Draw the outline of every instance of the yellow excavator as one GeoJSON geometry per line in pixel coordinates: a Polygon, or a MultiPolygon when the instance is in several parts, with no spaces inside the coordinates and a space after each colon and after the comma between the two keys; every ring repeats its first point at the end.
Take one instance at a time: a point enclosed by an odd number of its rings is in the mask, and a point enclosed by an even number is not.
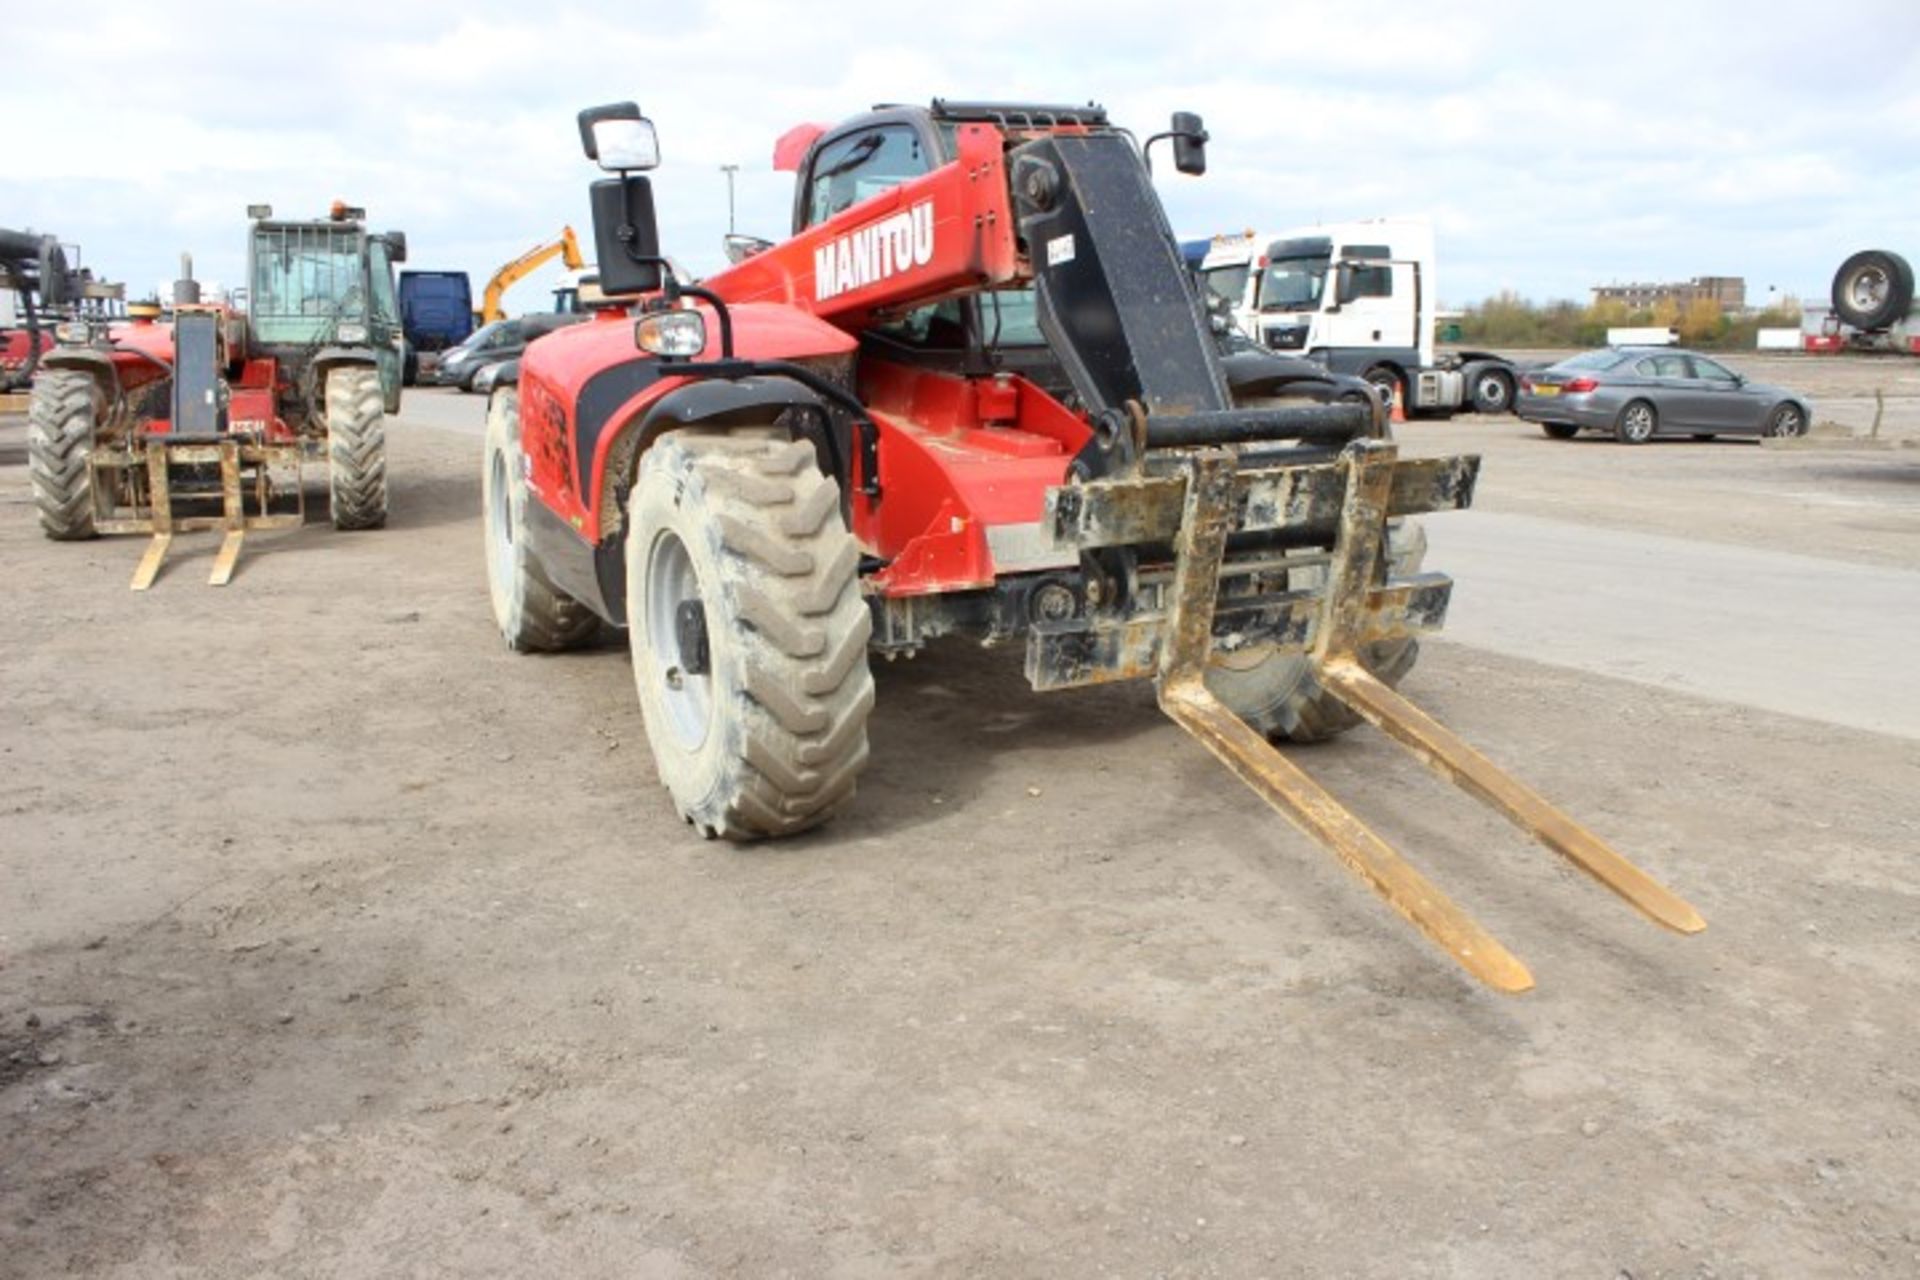
{"type": "Polygon", "coordinates": [[[558,237],[535,246],[501,267],[489,280],[484,291],[480,315],[481,323],[491,323],[505,318],[502,302],[505,294],[513,285],[540,266],[558,256],[569,270],[580,271],[585,265],[575,233],[571,226],[564,226],[558,237]]]}

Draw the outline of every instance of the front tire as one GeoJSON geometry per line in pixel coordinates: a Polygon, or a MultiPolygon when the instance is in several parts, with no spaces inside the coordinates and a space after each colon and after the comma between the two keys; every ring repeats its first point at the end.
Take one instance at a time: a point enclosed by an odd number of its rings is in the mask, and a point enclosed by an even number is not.
{"type": "Polygon", "coordinates": [[[1656,433],[1658,426],[1658,415],[1653,405],[1645,400],[1634,400],[1622,408],[1615,422],[1615,436],[1621,443],[1637,445],[1646,443],[1656,433]]]}
{"type": "Polygon", "coordinates": [[[1765,433],[1770,438],[1795,438],[1807,434],[1808,425],[1806,413],[1797,405],[1792,403],[1783,403],[1775,408],[1767,421],[1765,433]]]}
{"type": "Polygon", "coordinates": [[[839,486],[819,471],[811,443],[737,427],[726,433],[679,431],[664,436],[644,455],[632,495],[625,547],[628,623],[637,691],[659,775],[683,818],[709,837],[743,840],[797,833],[823,823],[850,800],[868,756],[866,725],[875,698],[867,651],[872,616],[858,586],[859,551],[841,515],[839,486]]]}
{"type": "Polygon", "coordinates": [[[70,370],[44,370],[33,379],[29,405],[28,459],[32,487],[40,524],[47,539],[62,541],[86,540],[96,536],[93,474],[89,459],[94,448],[101,397],[98,383],[90,375],[70,370]]]}
{"type": "Polygon", "coordinates": [[[346,531],[384,527],[389,512],[384,429],[384,397],[377,370],[360,366],[331,369],[326,376],[325,395],[331,520],[335,529],[346,531]]]}
{"type": "MultiPolygon", "coordinates": [[[[1313,673],[1310,657],[1302,653],[1268,651],[1265,655],[1242,661],[1218,653],[1207,671],[1206,686],[1238,716],[1263,734],[1297,743],[1314,743],[1332,739],[1360,723],[1360,716],[1322,686],[1313,673]]],[[[1360,655],[1365,666],[1387,685],[1397,685],[1418,659],[1418,641],[1411,636],[1364,646],[1360,655]]],[[[1426,536],[1418,523],[1401,519],[1388,526],[1388,553],[1395,578],[1420,572],[1426,549],[1426,536]]],[[[1326,585],[1324,568],[1297,570],[1298,578],[1288,586],[1311,590],[1326,585]]]]}
{"type": "Polygon", "coordinates": [[[550,584],[529,556],[525,518],[529,497],[520,444],[517,393],[508,389],[495,396],[489,406],[483,476],[483,520],[489,588],[494,617],[510,650],[554,652],[578,648],[590,642],[599,630],[599,618],[585,605],[550,584]]]}
{"type": "Polygon", "coordinates": [[[1387,365],[1379,365],[1368,369],[1362,376],[1376,391],[1389,418],[1393,417],[1397,409],[1402,419],[1408,415],[1405,400],[1404,381],[1396,370],[1387,365]]]}

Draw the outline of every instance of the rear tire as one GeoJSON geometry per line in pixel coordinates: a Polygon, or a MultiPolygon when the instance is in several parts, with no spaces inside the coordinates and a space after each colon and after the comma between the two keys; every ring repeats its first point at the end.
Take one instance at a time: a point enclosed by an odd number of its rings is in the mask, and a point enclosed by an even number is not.
{"type": "Polygon", "coordinates": [[[1475,376],[1470,396],[1474,412],[1490,414],[1507,412],[1512,408],[1514,397],[1514,382],[1510,375],[1499,370],[1483,370],[1475,376]]]}
{"type": "Polygon", "coordinates": [[[1647,400],[1633,400],[1623,407],[1616,419],[1614,428],[1616,437],[1621,443],[1636,445],[1645,443],[1652,438],[1658,428],[1658,414],[1653,405],[1647,400]]]}
{"type": "Polygon", "coordinates": [[[384,526],[389,512],[385,450],[383,393],[378,373],[372,368],[352,366],[330,370],[326,376],[325,395],[331,520],[335,528],[342,531],[373,529],[384,526]]]}
{"type": "MultiPolygon", "coordinates": [[[[1246,665],[1234,665],[1232,658],[1216,658],[1207,673],[1207,687],[1244,721],[1267,736],[1302,744],[1326,741],[1361,723],[1360,717],[1319,683],[1306,654],[1270,652],[1246,665]]],[[[1363,646],[1360,655],[1365,666],[1387,685],[1397,685],[1418,659],[1418,641],[1407,637],[1363,646]]],[[[1393,575],[1400,578],[1418,572],[1424,560],[1426,536],[1418,524],[1403,520],[1389,526],[1388,543],[1393,575]]],[[[1324,569],[1301,571],[1292,586],[1309,589],[1325,585],[1324,569]]]]}
{"type": "Polygon", "coordinates": [[[839,486],[819,471],[813,444],[737,428],[724,434],[682,430],[662,437],[643,457],[632,496],[625,545],[628,621],[636,686],[659,775],[683,818],[708,836],[742,840],[798,833],[824,822],[849,801],[868,758],[866,724],[875,698],[867,651],[872,617],[859,589],[859,552],[841,514],[839,486]]]}
{"type": "Polygon", "coordinates": [[[96,536],[93,476],[90,464],[101,401],[99,385],[89,374],[68,370],[44,370],[35,377],[30,392],[28,446],[29,470],[39,521],[46,538],[59,541],[87,540],[96,536]]]}
{"type": "Polygon", "coordinates": [[[1881,250],[1869,250],[1853,254],[1842,265],[1833,279],[1831,297],[1834,311],[1847,323],[1857,328],[1871,330],[1888,327],[1906,316],[1911,308],[1914,295],[1914,275],[1910,264],[1899,254],[1881,250]]]}
{"type": "Polygon", "coordinates": [[[578,648],[590,642],[598,632],[600,619],[582,603],[551,585],[530,558],[525,535],[525,514],[529,498],[520,445],[517,393],[509,389],[494,397],[489,408],[483,476],[483,520],[489,588],[494,616],[508,647],[516,651],[556,652],[578,648]]]}
{"type": "Polygon", "coordinates": [[[1556,423],[1541,423],[1541,430],[1550,437],[1557,440],[1571,440],[1578,434],[1578,427],[1572,424],[1556,423]]]}

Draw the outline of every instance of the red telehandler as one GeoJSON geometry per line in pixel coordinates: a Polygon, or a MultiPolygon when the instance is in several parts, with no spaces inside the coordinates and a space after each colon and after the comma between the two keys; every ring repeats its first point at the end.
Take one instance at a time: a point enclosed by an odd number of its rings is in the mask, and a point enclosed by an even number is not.
{"type": "Polygon", "coordinates": [[[1154,679],[1164,711],[1478,979],[1504,992],[1532,986],[1526,967],[1269,741],[1325,739],[1365,719],[1665,926],[1689,934],[1705,927],[1692,908],[1393,691],[1421,633],[1439,627],[1451,580],[1419,569],[1421,537],[1404,518],[1468,505],[1478,458],[1399,459],[1379,402],[1313,365],[1226,345],[1193,287],[1151,182],[1147,154],[1164,139],[1181,173],[1205,170],[1202,121],[1186,112],[1142,147],[1099,108],[936,101],[929,107],[884,107],[830,129],[805,126],[780,141],[775,161],[797,170],[793,237],[777,245],[732,245],[734,265],[696,287],[676,279],[660,253],[648,177],[658,155],[653,127],[630,102],[581,112],[583,149],[614,175],[591,186],[602,290],[630,303],[534,346],[491,403],[483,487],[490,587],[497,619],[512,648],[549,651],[587,643],[604,621],[627,627],[641,708],[660,776],[682,815],[706,835],[746,840],[816,826],[849,800],[868,753],[869,653],[906,654],[941,636],[1024,640],[1029,681],[1041,691],[1135,678],[1154,679]]]}

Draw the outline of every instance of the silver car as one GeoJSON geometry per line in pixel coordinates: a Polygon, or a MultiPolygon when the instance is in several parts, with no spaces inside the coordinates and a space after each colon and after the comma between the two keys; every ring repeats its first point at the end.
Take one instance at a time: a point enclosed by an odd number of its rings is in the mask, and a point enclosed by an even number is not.
{"type": "Polygon", "coordinates": [[[1606,431],[1623,443],[1640,444],[1658,435],[1687,435],[1706,440],[1718,434],[1790,437],[1805,434],[1809,423],[1807,400],[1792,391],[1751,381],[1702,355],[1672,348],[1620,347],[1586,352],[1522,376],[1514,412],[1556,439],[1569,439],[1582,429],[1606,431]]]}

